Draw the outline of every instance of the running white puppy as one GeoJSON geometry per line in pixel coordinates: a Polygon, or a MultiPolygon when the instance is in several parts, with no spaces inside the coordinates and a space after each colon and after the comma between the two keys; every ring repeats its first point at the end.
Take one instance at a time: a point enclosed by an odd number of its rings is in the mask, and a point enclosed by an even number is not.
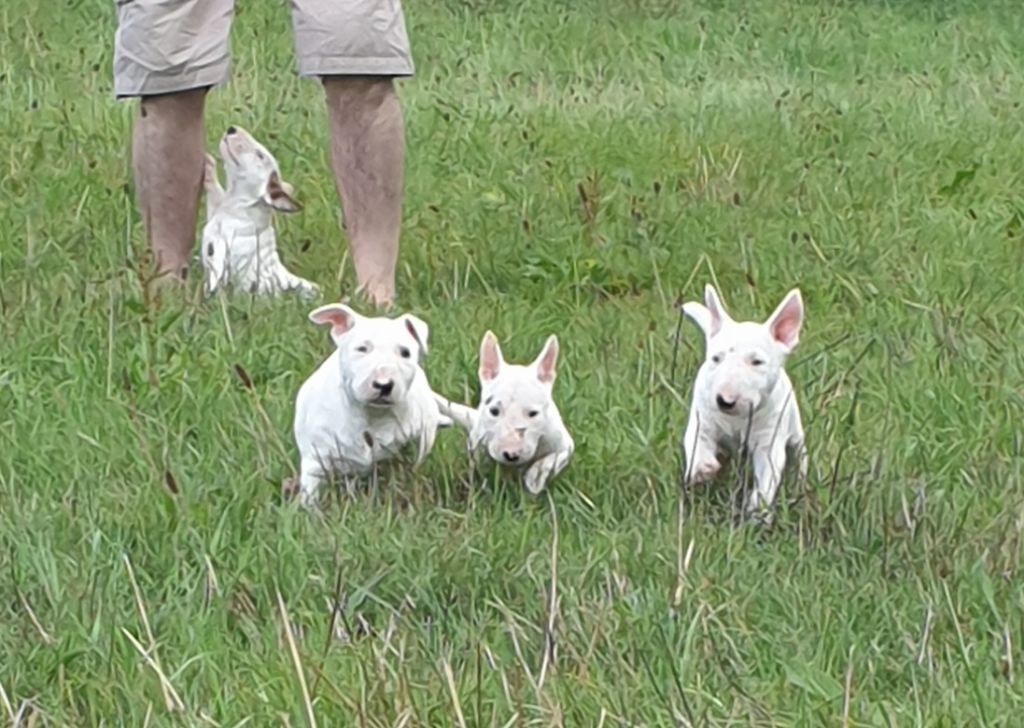
{"type": "Polygon", "coordinates": [[[783,367],[786,359],[798,342],[804,311],[799,289],[792,290],[765,323],[736,322],[728,315],[715,289],[708,284],[705,289],[705,304],[686,302],[681,310],[703,330],[706,340],[706,357],[696,376],[689,418],[683,442],[686,465],[686,482],[702,482],[714,478],[721,468],[718,456],[721,452],[744,453],[752,459],[755,484],[746,505],[747,516],[771,518],[767,511],[774,502],[788,455],[797,459],[800,478],[806,478],[807,462],[804,433],[793,387],[783,367]]]}
{"type": "Polygon", "coordinates": [[[297,395],[294,432],[301,459],[299,481],[300,500],[306,506],[314,505],[320,482],[332,474],[353,477],[368,474],[376,463],[390,459],[407,443],[415,443],[417,451],[415,463],[419,464],[432,449],[438,427],[452,424],[440,411],[419,361],[427,351],[428,325],[416,316],[404,314],[395,319],[363,317],[344,304],[331,304],[317,308],[308,316],[316,324],[329,324],[337,348],[303,384],[297,395]]]}
{"type": "Polygon", "coordinates": [[[559,349],[557,336],[550,336],[538,358],[528,366],[508,364],[503,359],[498,341],[492,332],[488,331],[483,338],[480,351],[479,376],[481,387],[481,402],[476,410],[438,396],[437,401],[441,411],[469,432],[469,447],[472,452],[483,444],[491,459],[502,464],[523,469],[523,482],[531,494],[540,494],[548,481],[566,467],[574,451],[574,442],[563,422],[552,395],[559,349]]]}
{"type": "Polygon", "coordinates": [[[205,290],[208,296],[224,286],[259,295],[274,295],[283,291],[296,290],[305,298],[315,297],[319,292],[316,285],[291,273],[280,260],[276,246],[276,237],[272,222],[272,212],[297,212],[303,208],[294,200],[291,186],[282,180],[277,162],[267,149],[242,128],[230,125],[220,143],[219,148],[227,176],[227,190],[223,188],[218,180],[216,159],[207,154],[204,181],[207,203],[207,221],[203,229],[201,258],[204,269],[205,290]]]}

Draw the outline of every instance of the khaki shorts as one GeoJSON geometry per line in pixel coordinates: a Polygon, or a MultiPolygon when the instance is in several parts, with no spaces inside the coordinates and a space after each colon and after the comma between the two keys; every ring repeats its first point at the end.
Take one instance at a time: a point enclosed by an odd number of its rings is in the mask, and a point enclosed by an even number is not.
{"type": "MultiPolygon", "coordinates": [[[[234,9],[234,0],[115,0],[118,19],[114,58],[114,91],[117,96],[140,96],[161,94],[220,84],[227,81],[230,71],[229,35],[234,9]]],[[[309,76],[347,75],[411,76],[414,71],[400,0],[291,0],[294,36],[300,74],[309,76]]]]}

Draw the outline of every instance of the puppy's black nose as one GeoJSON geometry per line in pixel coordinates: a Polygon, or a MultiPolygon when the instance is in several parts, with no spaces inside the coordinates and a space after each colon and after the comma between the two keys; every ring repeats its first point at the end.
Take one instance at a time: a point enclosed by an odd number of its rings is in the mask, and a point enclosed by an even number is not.
{"type": "Polygon", "coordinates": [[[393,380],[388,380],[383,382],[375,381],[372,384],[373,388],[377,390],[381,396],[386,396],[390,395],[394,387],[394,383],[393,380]]]}
{"type": "Polygon", "coordinates": [[[517,462],[521,457],[517,454],[506,451],[502,451],[502,455],[505,461],[512,463],[513,462],[517,462]]]}
{"type": "Polygon", "coordinates": [[[234,127],[233,125],[228,127],[226,131],[227,135],[231,135],[235,134],[237,130],[235,126],[234,127]]]}
{"type": "Polygon", "coordinates": [[[720,395],[716,395],[716,402],[719,408],[724,411],[729,411],[733,409],[736,405],[736,401],[729,401],[725,399],[720,395]]]}

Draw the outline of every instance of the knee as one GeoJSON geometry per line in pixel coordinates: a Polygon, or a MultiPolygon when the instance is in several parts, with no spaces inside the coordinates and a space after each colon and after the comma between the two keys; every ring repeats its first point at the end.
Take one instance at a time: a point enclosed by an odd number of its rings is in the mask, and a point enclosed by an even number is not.
{"type": "Polygon", "coordinates": [[[393,78],[389,76],[360,76],[326,75],[320,77],[327,95],[351,108],[377,108],[395,100],[395,90],[393,78]]]}
{"type": "Polygon", "coordinates": [[[151,113],[162,114],[174,114],[201,115],[204,109],[205,100],[209,86],[155,95],[145,95],[140,97],[140,115],[144,117],[151,113]]]}

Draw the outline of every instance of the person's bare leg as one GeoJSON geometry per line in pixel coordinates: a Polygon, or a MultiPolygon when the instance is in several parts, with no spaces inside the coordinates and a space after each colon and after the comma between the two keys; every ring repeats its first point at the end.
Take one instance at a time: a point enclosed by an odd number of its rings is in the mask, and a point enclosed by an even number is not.
{"type": "Polygon", "coordinates": [[[390,77],[323,76],[322,80],[328,109],[331,138],[331,161],[342,206],[354,266],[359,287],[371,302],[385,307],[393,301],[395,293],[395,276],[401,220],[404,164],[404,132],[401,108],[390,77]]]}
{"type": "Polygon", "coordinates": [[[187,274],[195,238],[197,212],[204,171],[204,135],[203,116],[206,88],[141,98],[133,130],[132,156],[138,206],[158,270],[169,278],[184,279],[187,274]]]}

